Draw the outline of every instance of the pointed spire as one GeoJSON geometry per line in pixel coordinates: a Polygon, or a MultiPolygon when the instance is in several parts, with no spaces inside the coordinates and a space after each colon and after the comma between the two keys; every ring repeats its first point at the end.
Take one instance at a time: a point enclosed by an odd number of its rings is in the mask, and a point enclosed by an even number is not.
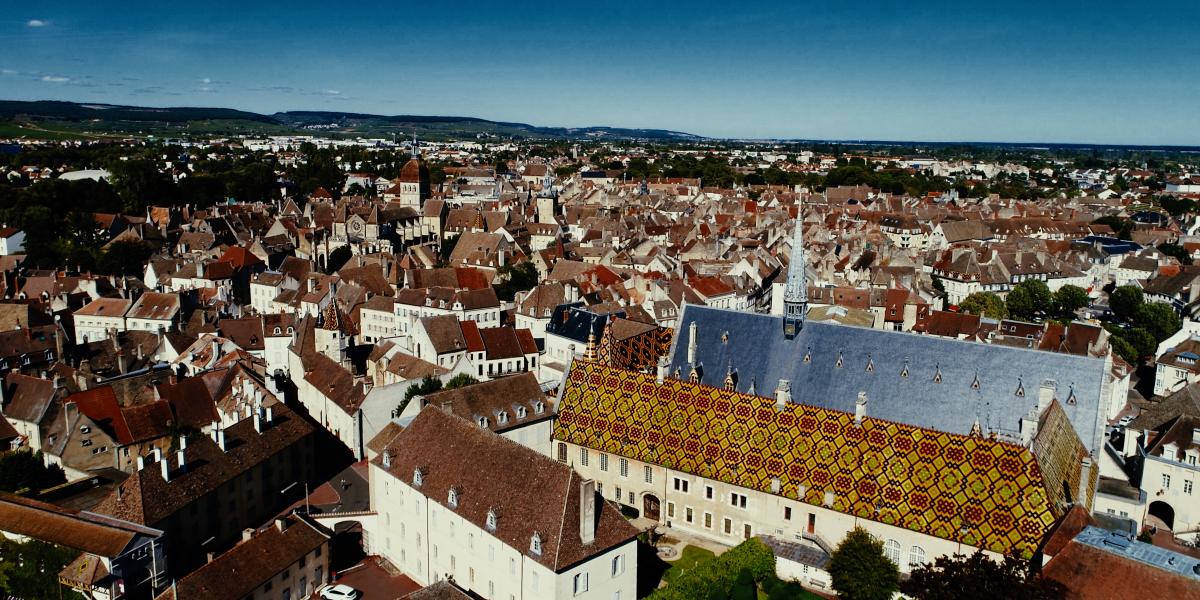
{"type": "Polygon", "coordinates": [[[419,151],[418,141],[416,132],[414,130],[413,136],[413,140],[411,150],[411,159],[419,159],[420,154],[419,151]]]}
{"type": "Polygon", "coordinates": [[[798,199],[788,272],[788,281],[785,289],[784,306],[784,333],[789,340],[796,335],[803,327],[806,314],[808,300],[806,270],[806,257],[804,247],[802,205],[798,199]]]}

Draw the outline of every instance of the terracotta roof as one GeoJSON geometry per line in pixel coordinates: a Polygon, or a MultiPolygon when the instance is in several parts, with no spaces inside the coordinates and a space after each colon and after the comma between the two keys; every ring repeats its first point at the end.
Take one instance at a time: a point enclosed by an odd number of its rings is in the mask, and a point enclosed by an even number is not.
{"type": "Polygon", "coordinates": [[[132,303],[129,300],[121,298],[98,298],[74,312],[74,315],[116,317],[120,317],[125,315],[132,303]]]}
{"type": "Polygon", "coordinates": [[[90,513],[61,508],[50,504],[0,492],[0,530],[32,538],[113,559],[124,551],[138,534],[156,536],[162,533],[133,523],[125,522],[90,513]]]}
{"type": "MultiPolygon", "coordinates": [[[[1132,540],[1118,541],[1116,546],[1105,546],[1103,541],[1096,543],[1084,543],[1079,539],[1097,528],[1089,528],[1069,543],[1042,568],[1042,576],[1064,585],[1067,600],[1107,600],[1115,598],[1200,598],[1200,575],[1174,572],[1132,557],[1128,553],[1148,544],[1132,540]]],[[[1162,549],[1161,554],[1170,553],[1162,549]]]]}
{"type": "MultiPolygon", "coordinates": [[[[169,482],[163,480],[160,469],[151,467],[134,472],[94,508],[94,512],[145,525],[155,525],[229,481],[240,476],[279,453],[286,450],[313,433],[313,427],[282,404],[273,406],[273,419],[260,433],[255,430],[251,419],[244,419],[225,429],[227,451],[223,452],[208,436],[190,438],[185,454],[187,468],[181,471],[177,463],[172,468],[173,474],[169,482]]],[[[165,456],[163,460],[172,461],[175,456],[165,456]]]]}
{"type": "MultiPolygon", "coordinates": [[[[318,548],[327,544],[331,534],[320,525],[312,524],[299,515],[291,515],[280,520],[284,528],[275,523],[258,530],[249,540],[245,540],[175,583],[172,596],[169,592],[158,598],[233,600],[250,597],[255,590],[318,548]]],[[[314,587],[322,582],[312,582],[314,587]]]]}
{"type": "Polygon", "coordinates": [[[634,539],[638,532],[615,508],[597,494],[598,510],[594,542],[584,545],[579,533],[581,478],[568,466],[434,407],[426,407],[384,450],[392,459],[389,467],[383,468],[382,455],[372,463],[411,486],[415,470],[422,471],[422,484],[416,489],[432,502],[441,504],[482,529],[486,527],[489,509],[496,514],[496,528],[491,534],[508,546],[557,573],[634,539]],[[450,488],[458,489],[458,506],[453,508],[447,506],[450,488]],[[530,548],[535,532],[541,540],[541,553],[534,553],[530,548]]]}
{"type": "Polygon", "coordinates": [[[477,424],[480,417],[488,418],[488,429],[500,432],[552,418],[555,413],[552,406],[552,400],[543,393],[536,377],[530,372],[520,374],[429,394],[423,397],[421,406],[435,406],[477,424]],[[539,413],[536,409],[538,402],[542,403],[543,410],[539,413]],[[524,408],[524,417],[519,416],[518,407],[524,408]],[[499,418],[504,412],[504,422],[499,418]]]}
{"type": "Polygon", "coordinates": [[[137,301],[125,316],[129,318],[164,320],[173,319],[180,309],[180,299],[177,294],[169,293],[146,292],[139,297],[137,301]]]}

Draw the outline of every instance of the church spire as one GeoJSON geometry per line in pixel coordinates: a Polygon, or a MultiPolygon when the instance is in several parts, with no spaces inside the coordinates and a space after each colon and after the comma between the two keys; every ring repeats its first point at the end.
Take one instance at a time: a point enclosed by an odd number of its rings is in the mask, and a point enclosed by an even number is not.
{"type": "Polygon", "coordinates": [[[418,134],[414,131],[412,144],[411,149],[411,159],[419,159],[420,157],[417,135],[418,134]]]}
{"type": "Polygon", "coordinates": [[[803,328],[808,302],[806,270],[806,257],[804,247],[802,205],[798,199],[797,208],[797,213],[793,235],[788,274],[788,279],[785,290],[783,323],[785,337],[791,339],[803,328]]]}

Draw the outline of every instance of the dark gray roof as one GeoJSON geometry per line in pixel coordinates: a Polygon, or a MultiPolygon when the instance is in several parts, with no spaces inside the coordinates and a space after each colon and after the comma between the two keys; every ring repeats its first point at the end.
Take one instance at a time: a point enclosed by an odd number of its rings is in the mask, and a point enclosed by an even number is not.
{"type": "Polygon", "coordinates": [[[757,537],[771,549],[775,556],[797,563],[812,566],[825,571],[832,557],[819,547],[771,536],[761,536],[757,537]]]}
{"type": "Polygon", "coordinates": [[[791,395],[794,402],[853,413],[859,392],[868,393],[868,416],[956,434],[968,434],[976,420],[989,431],[1018,439],[1020,418],[1037,405],[1039,388],[1044,380],[1056,381],[1056,395],[1087,449],[1099,448],[1103,431],[1102,396],[1107,393],[1107,368],[1105,359],[963,341],[941,337],[808,321],[791,341],[783,336],[782,317],[689,305],[681,313],[671,354],[670,377],[689,378],[688,340],[691,324],[696,323],[696,360],[702,374],[701,383],[722,387],[728,368],[734,371],[737,390],[771,397],[780,379],[791,381],[791,395]]]}

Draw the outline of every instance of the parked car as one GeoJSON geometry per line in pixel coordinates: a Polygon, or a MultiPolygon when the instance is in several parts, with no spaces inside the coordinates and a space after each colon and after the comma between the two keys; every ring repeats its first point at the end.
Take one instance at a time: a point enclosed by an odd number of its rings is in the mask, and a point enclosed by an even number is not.
{"type": "Polygon", "coordinates": [[[340,584],[332,584],[322,587],[318,593],[319,597],[325,600],[353,600],[359,597],[359,591],[349,586],[340,584]]]}
{"type": "Polygon", "coordinates": [[[1134,416],[1126,416],[1119,419],[1118,423],[1122,428],[1126,427],[1134,420],[1134,416]]]}

